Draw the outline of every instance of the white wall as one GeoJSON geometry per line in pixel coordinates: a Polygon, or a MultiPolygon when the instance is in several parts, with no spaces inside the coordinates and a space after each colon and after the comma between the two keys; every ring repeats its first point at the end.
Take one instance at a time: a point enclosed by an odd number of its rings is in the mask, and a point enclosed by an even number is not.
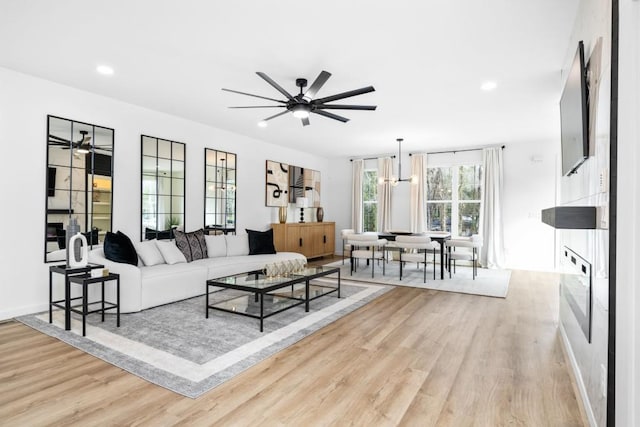
{"type": "MultiPolygon", "coordinates": [[[[237,217],[238,228],[265,229],[269,223],[277,221],[277,209],[265,207],[265,159],[271,159],[321,171],[324,189],[328,174],[328,160],[186,120],[0,68],[0,141],[3,151],[0,170],[1,203],[0,222],[4,225],[0,247],[3,277],[0,283],[0,320],[47,309],[48,298],[48,267],[43,260],[45,216],[46,145],[46,115],[50,114],[115,129],[113,230],[122,230],[134,240],[140,239],[140,135],[145,134],[187,143],[186,212],[185,224],[187,231],[203,227],[204,147],[238,153],[238,182],[237,217]]],[[[327,202],[327,221],[335,209],[327,202]]]]}
{"type": "Polygon", "coordinates": [[[555,206],[556,196],[557,163],[559,156],[559,140],[555,141],[545,141],[507,144],[503,154],[504,166],[504,236],[506,267],[513,269],[551,271],[555,270],[555,229],[541,222],[541,210],[555,206]]]}
{"type": "Polygon", "coordinates": [[[631,0],[620,0],[619,58],[618,153],[618,175],[617,234],[616,324],[616,425],[625,426],[640,426],[640,343],[640,268],[638,262],[640,258],[640,205],[640,146],[640,59],[640,2],[631,0]]]}

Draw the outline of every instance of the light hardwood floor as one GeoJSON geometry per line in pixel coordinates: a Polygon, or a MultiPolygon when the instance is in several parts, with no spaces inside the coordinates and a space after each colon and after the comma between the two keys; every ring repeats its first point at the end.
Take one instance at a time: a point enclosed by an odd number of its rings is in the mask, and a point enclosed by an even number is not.
{"type": "Polygon", "coordinates": [[[183,398],[14,321],[0,324],[0,426],[75,425],[182,425],[313,426],[318,425],[399,426],[585,426],[561,346],[557,325],[559,292],[550,274],[513,271],[507,299],[493,298],[400,287],[288,348],[197,399],[183,398]]]}

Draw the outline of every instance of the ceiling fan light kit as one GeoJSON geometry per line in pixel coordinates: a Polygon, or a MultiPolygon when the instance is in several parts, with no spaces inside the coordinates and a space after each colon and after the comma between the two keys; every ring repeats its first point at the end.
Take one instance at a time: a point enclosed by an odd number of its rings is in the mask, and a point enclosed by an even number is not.
{"type": "Polygon", "coordinates": [[[276,102],[278,105],[228,107],[237,109],[260,108],[283,108],[287,110],[271,116],[258,123],[260,127],[266,127],[267,121],[285,114],[291,112],[294,117],[301,119],[302,125],[306,126],[310,124],[309,117],[311,113],[319,115],[346,123],[350,119],[324,110],[351,110],[374,111],[378,106],[364,105],[351,105],[329,104],[331,102],[375,91],[372,86],[345,92],[322,98],[314,99],[317,93],[331,76],[330,72],[322,71],[307,90],[303,91],[308,82],[303,78],[296,79],[296,85],[300,90],[298,95],[293,96],[262,71],[256,73],[269,84],[284,96],[287,100],[280,100],[230,89],[223,88],[221,90],[276,102]]]}

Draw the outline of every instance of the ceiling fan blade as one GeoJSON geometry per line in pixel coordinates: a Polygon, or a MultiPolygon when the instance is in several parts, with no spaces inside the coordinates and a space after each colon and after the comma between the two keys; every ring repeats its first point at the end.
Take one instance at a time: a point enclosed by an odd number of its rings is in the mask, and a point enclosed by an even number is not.
{"type": "Polygon", "coordinates": [[[340,121],[345,123],[349,121],[350,119],[331,113],[325,111],[319,110],[313,110],[310,112],[317,114],[340,121]]]}
{"type": "Polygon", "coordinates": [[[67,142],[52,140],[51,139],[47,142],[51,145],[67,146],[67,147],[69,146],[69,142],[67,142]]]}
{"type": "Polygon", "coordinates": [[[310,124],[309,118],[308,117],[306,118],[301,118],[301,119],[303,126],[306,126],[310,124]]]}
{"type": "Polygon", "coordinates": [[[283,105],[273,105],[269,106],[232,106],[227,108],[236,109],[242,109],[261,108],[284,108],[287,106],[283,105]]]}
{"type": "Polygon", "coordinates": [[[314,107],[317,109],[323,109],[321,110],[330,109],[334,109],[355,110],[367,110],[371,111],[376,110],[377,106],[354,105],[331,105],[321,104],[314,107]]]}
{"type": "Polygon", "coordinates": [[[50,139],[54,139],[59,141],[61,142],[68,143],[66,144],[70,143],[70,141],[66,139],[53,135],[50,134],[49,137],[50,139]]]}
{"type": "Polygon", "coordinates": [[[311,101],[312,104],[316,105],[325,103],[333,101],[363,94],[375,91],[374,86],[369,86],[364,88],[363,88],[341,93],[327,97],[318,99],[311,101]]]}
{"type": "Polygon", "coordinates": [[[224,91],[245,95],[250,96],[267,100],[274,101],[280,103],[285,103],[285,101],[275,99],[262,96],[248,93],[229,89],[223,88],[221,89],[224,91]]]}
{"type": "Polygon", "coordinates": [[[267,121],[277,117],[285,114],[289,112],[288,110],[286,111],[284,111],[269,117],[263,120],[263,121],[267,121]]]}
{"type": "Polygon", "coordinates": [[[271,85],[288,99],[293,101],[293,96],[290,94],[273,80],[263,72],[256,72],[256,74],[257,74],[271,85]]]}
{"type": "Polygon", "coordinates": [[[309,101],[314,98],[316,94],[320,89],[324,85],[331,75],[332,74],[326,71],[321,71],[321,72],[309,88],[305,93],[304,98],[309,101]]]}

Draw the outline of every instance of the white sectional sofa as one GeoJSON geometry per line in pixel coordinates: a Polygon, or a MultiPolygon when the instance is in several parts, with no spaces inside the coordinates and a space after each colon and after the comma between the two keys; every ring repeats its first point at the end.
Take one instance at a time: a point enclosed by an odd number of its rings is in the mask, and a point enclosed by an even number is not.
{"type": "MultiPolygon", "coordinates": [[[[122,313],[136,312],[152,307],[185,299],[204,294],[206,290],[206,280],[256,270],[263,269],[267,263],[300,259],[306,260],[303,254],[288,252],[282,252],[274,254],[249,255],[249,248],[246,235],[232,236],[206,236],[209,257],[191,262],[179,262],[171,264],[164,262],[152,265],[146,265],[140,260],[137,266],[114,262],[106,259],[102,248],[91,250],[89,258],[90,262],[104,265],[111,272],[120,274],[120,308],[122,313]]],[[[108,300],[115,299],[114,287],[107,286],[108,300]]],[[[135,247],[140,247],[146,242],[142,242],[135,247]]]]}

